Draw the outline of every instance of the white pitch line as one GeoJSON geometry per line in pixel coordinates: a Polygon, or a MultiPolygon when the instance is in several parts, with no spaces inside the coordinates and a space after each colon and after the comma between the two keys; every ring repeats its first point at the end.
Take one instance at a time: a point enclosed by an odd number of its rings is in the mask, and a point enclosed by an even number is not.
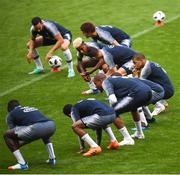
{"type": "MultiPolygon", "coordinates": [[[[15,87],[1,93],[0,92],[0,97],[2,97],[10,93],[20,89],[29,85],[42,79],[49,76],[50,75],[52,74],[50,72],[44,75],[42,75],[31,80],[22,84],[15,86],[15,87]]],[[[149,28],[148,28],[144,30],[133,35],[132,36],[133,39],[143,35],[144,34],[145,34],[159,27],[154,26],[149,28]]],[[[179,18],[180,16],[180,15],[176,15],[178,16],[175,16],[171,18],[165,22],[166,24],[171,22],[179,18]]],[[[66,65],[61,68],[63,69],[67,67],[66,65]]]]}
{"type": "MultiPolygon", "coordinates": [[[[15,87],[1,93],[0,92],[0,97],[2,97],[10,93],[20,89],[29,85],[33,83],[34,82],[36,82],[46,77],[47,77],[53,73],[49,72],[43,75],[39,75],[41,76],[34,78],[31,80],[22,84],[15,86],[15,87]]],[[[62,66],[61,69],[63,69],[67,67],[66,65],[64,66],[62,66]]]]}
{"type": "MultiPolygon", "coordinates": [[[[159,27],[155,26],[153,26],[149,28],[137,33],[133,35],[132,34],[132,38],[136,38],[151,31],[159,27]]],[[[175,16],[166,21],[165,24],[169,23],[179,18],[180,16],[180,15],[176,15],[178,16],[175,16]]]]}

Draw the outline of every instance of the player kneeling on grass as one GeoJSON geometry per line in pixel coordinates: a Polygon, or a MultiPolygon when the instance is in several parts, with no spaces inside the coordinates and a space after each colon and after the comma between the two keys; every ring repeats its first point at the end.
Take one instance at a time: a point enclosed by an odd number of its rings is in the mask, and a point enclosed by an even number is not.
{"type": "Polygon", "coordinates": [[[53,146],[50,140],[50,137],[54,134],[55,130],[55,122],[50,119],[49,119],[36,108],[27,106],[21,106],[19,102],[16,100],[12,100],[8,102],[8,111],[7,122],[9,129],[4,134],[4,139],[11,152],[12,152],[17,160],[18,163],[16,165],[10,166],[7,168],[12,170],[17,169],[21,169],[23,170],[28,169],[28,164],[24,159],[19,149],[22,146],[38,139],[42,139],[47,148],[47,150],[49,155],[49,159],[45,162],[49,164],[55,165],[56,161],[53,146]]]}
{"type": "MultiPolygon", "coordinates": [[[[56,50],[60,48],[62,51],[65,57],[67,63],[68,69],[68,77],[70,78],[75,76],[75,73],[73,67],[73,63],[71,51],[69,50],[69,46],[71,42],[72,36],[71,32],[67,29],[65,28],[61,25],[56,22],[49,20],[43,20],[39,17],[34,17],[31,22],[32,22],[32,26],[30,30],[32,35],[31,39],[30,40],[27,44],[27,49],[28,47],[29,51],[27,55],[27,59],[29,63],[30,63],[33,59],[36,65],[36,69],[35,69],[31,72],[28,74],[38,74],[44,72],[44,70],[39,54],[36,49],[37,48],[41,46],[48,46],[53,45],[53,46],[48,52],[46,56],[46,60],[48,61],[52,56],[52,55],[56,50]]],[[[56,73],[57,69],[55,69],[56,73]]]]}
{"type": "Polygon", "coordinates": [[[73,41],[73,47],[76,48],[77,52],[77,69],[80,74],[82,77],[88,84],[90,88],[91,89],[82,92],[82,94],[97,94],[99,91],[94,84],[91,77],[92,73],[99,69],[106,73],[108,70],[108,66],[104,62],[102,59],[97,59],[92,56],[91,57],[94,48],[102,49],[105,45],[94,42],[84,42],[81,37],[77,38],[73,41]],[[87,70],[87,68],[92,68],[89,70],[87,70]]]}
{"type": "MultiPolygon", "coordinates": [[[[84,130],[84,128],[89,128],[95,130],[103,128],[107,133],[108,134],[111,141],[111,142],[108,147],[108,149],[117,149],[120,145],[117,141],[110,127],[107,127],[107,125],[114,122],[114,123],[118,129],[120,128],[119,124],[121,123],[120,119],[116,117],[115,112],[112,107],[109,106],[104,103],[94,99],[85,99],[87,100],[82,100],[74,105],[70,104],[65,105],[63,109],[64,114],[70,117],[71,117],[74,122],[72,126],[74,132],[83,140],[88,143],[90,147],[89,151],[83,154],[85,156],[91,156],[97,154],[98,154],[102,151],[100,146],[94,141],[92,139],[84,130]]],[[[127,135],[129,135],[129,138],[132,140],[129,134],[129,133],[126,132],[127,135]]],[[[119,132],[125,132],[123,131],[119,130],[121,131],[119,132]]]]}
{"type": "Polygon", "coordinates": [[[134,54],[133,60],[135,71],[138,72],[140,78],[142,79],[146,79],[151,80],[151,81],[161,85],[164,89],[164,95],[163,99],[157,102],[153,111],[152,114],[154,116],[158,115],[160,113],[165,110],[168,105],[169,104],[165,101],[170,98],[174,95],[174,88],[171,80],[164,69],[157,63],[147,60],[143,54],[139,53],[135,55],[134,54]]]}

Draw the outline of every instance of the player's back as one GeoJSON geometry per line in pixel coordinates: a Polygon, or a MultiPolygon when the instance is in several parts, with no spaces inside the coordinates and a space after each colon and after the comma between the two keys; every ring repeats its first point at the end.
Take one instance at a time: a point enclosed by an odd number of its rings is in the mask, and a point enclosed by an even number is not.
{"type": "Polygon", "coordinates": [[[97,26],[96,29],[96,30],[98,34],[99,38],[96,38],[100,40],[103,38],[101,38],[103,31],[106,32],[110,33],[113,38],[120,43],[121,41],[125,39],[129,39],[130,37],[129,35],[122,30],[116,27],[109,25],[99,25],[101,26],[97,26]]]}
{"type": "Polygon", "coordinates": [[[74,104],[73,108],[77,109],[76,110],[80,116],[80,117],[84,118],[83,117],[95,114],[102,115],[106,115],[113,114],[114,112],[113,108],[98,100],[91,98],[93,99],[88,99],[79,101],[75,106],[74,104]]]}
{"type": "Polygon", "coordinates": [[[159,64],[154,62],[148,61],[145,67],[142,69],[140,77],[143,78],[150,80],[159,84],[164,88],[165,92],[165,96],[168,96],[168,99],[171,95],[172,97],[174,93],[174,88],[172,83],[169,77],[166,72],[159,64]]]}
{"type": "Polygon", "coordinates": [[[34,26],[31,26],[31,29],[30,29],[33,36],[39,35],[45,37],[45,38],[49,38],[54,39],[54,37],[57,33],[58,35],[58,32],[63,36],[71,31],[69,31],[69,30],[65,28],[61,25],[58,23],[54,21],[48,20],[42,20],[43,26],[44,26],[42,30],[40,31],[35,30],[34,26]]]}
{"type": "Polygon", "coordinates": [[[9,117],[10,118],[6,119],[12,121],[14,125],[21,126],[26,126],[39,122],[43,122],[51,120],[47,118],[36,108],[27,106],[19,106],[14,109],[14,110],[10,112],[9,117]]]}
{"type": "Polygon", "coordinates": [[[151,88],[145,84],[133,78],[125,78],[118,76],[114,76],[107,78],[103,83],[103,87],[104,89],[108,89],[113,87],[113,90],[117,98],[120,99],[126,96],[130,96],[132,97],[139,93],[140,92],[144,91],[146,94],[146,92],[149,93],[151,92],[151,88]],[[110,84],[109,86],[109,82],[113,85],[111,86],[110,84]]]}
{"type": "Polygon", "coordinates": [[[61,34],[63,36],[68,33],[70,32],[70,31],[59,23],[51,20],[45,20],[45,25],[50,26],[53,24],[57,27],[58,30],[61,34]]]}
{"type": "Polygon", "coordinates": [[[118,66],[122,66],[125,63],[131,60],[132,60],[133,57],[137,52],[130,48],[122,46],[114,46],[110,45],[108,46],[104,46],[102,50],[105,61],[108,62],[108,58],[113,59],[114,63],[118,65],[118,66]]]}

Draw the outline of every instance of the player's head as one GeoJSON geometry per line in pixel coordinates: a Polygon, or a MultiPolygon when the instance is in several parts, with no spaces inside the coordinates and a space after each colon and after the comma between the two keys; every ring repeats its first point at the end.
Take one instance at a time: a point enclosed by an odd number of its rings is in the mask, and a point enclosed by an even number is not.
{"type": "Polygon", "coordinates": [[[31,21],[32,25],[34,26],[35,30],[40,31],[42,30],[43,26],[43,25],[42,21],[40,17],[33,17],[31,21]]]}
{"type": "Polygon", "coordinates": [[[7,105],[7,111],[10,112],[17,106],[21,105],[20,104],[17,100],[13,99],[14,100],[10,100],[7,105]]]}
{"type": "Polygon", "coordinates": [[[146,62],[146,59],[144,55],[140,53],[138,53],[134,55],[133,58],[134,67],[137,69],[139,69],[143,68],[146,62]]]}
{"type": "Polygon", "coordinates": [[[98,89],[101,91],[103,91],[102,84],[102,82],[106,79],[106,75],[102,73],[100,73],[96,75],[93,79],[93,81],[98,89]]]}
{"type": "Polygon", "coordinates": [[[98,49],[95,48],[87,45],[82,39],[83,38],[78,37],[80,38],[76,38],[73,42],[73,47],[77,49],[81,54],[91,57],[97,57],[98,55],[98,49]]]}
{"type": "Polygon", "coordinates": [[[93,37],[95,35],[96,31],[95,25],[93,23],[89,22],[86,22],[82,24],[80,28],[84,36],[89,37],[93,37]]]}
{"type": "Polygon", "coordinates": [[[71,117],[71,112],[73,105],[71,104],[66,104],[63,108],[63,113],[69,117],[71,117]]]}

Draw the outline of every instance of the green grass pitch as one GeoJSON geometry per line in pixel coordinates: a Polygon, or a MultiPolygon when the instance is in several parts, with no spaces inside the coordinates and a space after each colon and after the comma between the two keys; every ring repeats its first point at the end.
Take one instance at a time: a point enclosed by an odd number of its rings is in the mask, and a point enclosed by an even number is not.
{"type": "MultiPolygon", "coordinates": [[[[171,173],[180,173],[180,151],[179,147],[180,141],[180,124],[179,120],[180,108],[180,80],[180,63],[179,59],[180,51],[180,17],[180,0],[125,0],[113,0],[109,1],[103,0],[50,0],[1,0],[0,3],[0,49],[0,131],[1,135],[0,140],[0,173],[26,173],[31,174],[36,173],[77,174],[100,173],[105,174],[140,173],[171,173]],[[76,136],[71,129],[72,122],[62,114],[62,108],[65,103],[74,103],[81,99],[91,97],[95,97],[100,100],[104,101],[105,94],[83,96],[79,93],[88,88],[80,76],[76,72],[76,77],[72,79],[67,79],[67,68],[63,69],[61,73],[49,73],[50,69],[44,58],[48,49],[44,47],[39,49],[40,54],[46,69],[46,74],[42,75],[28,75],[26,74],[34,68],[34,64],[27,64],[26,59],[27,50],[25,45],[31,35],[29,31],[31,18],[35,16],[39,16],[57,21],[72,31],[74,39],[82,35],[79,29],[80,25],[86,21],[92,21],[96,24],[107,24],[114,25],[123,29],[132,36],[140,32],[140,35],[133,40],[133,48],[145,54],[151,60],[158,62],[166,69],[174,84],[176,93],[173,98],[169,100],[169,109],[157,117],[157,123],[151,125],[150,129],[145,132],[146,139],[141,141],[136,141],[136,145],[123,147],[115,151],[110,151],[105,148],[108,144],[108,139],[105,133],[103,133],[102,147],[103,151],[100,155],[88,158],[78,154],[79,147],[76,136]],[[37,107],[48,116],[56,121],[57,130],[53,138],[54,147],[57,158],[57,165],[53,166],[48,166],[44,163],[47,158],[47,152],[41,140],[32,143],[23,147],[21,150],[24,157],[29,163],[30,168],[26,171],[8,171],[6,167],[15,163],[15,159],[6,146],[2,136],[7,127],[5,123],[6,109],[6,105],[9,100],[14,98],[19,100],[23,105],[31,105],[37,107]],[[141,32],[154,26],[153,23],[152,15],[156,10],[161,10],[165,12],[168,21],[175,17],[178,17],[162,27],[151,30],[143,34],[141,32]]],[[[129,131],[134,126],[130,115],[126,113],[122,116],[129,131]]],[[[114,127],[112,128],[119,141],[122,137],[114,127]]],[[[71,47],[74,61],[76,60],[76,51],[71,47]]],[[[62,53],[58,51],[55,53],[63,57],[62,53]]],[[[94,138],[94,132],[88,131],[94,138]]]]}

